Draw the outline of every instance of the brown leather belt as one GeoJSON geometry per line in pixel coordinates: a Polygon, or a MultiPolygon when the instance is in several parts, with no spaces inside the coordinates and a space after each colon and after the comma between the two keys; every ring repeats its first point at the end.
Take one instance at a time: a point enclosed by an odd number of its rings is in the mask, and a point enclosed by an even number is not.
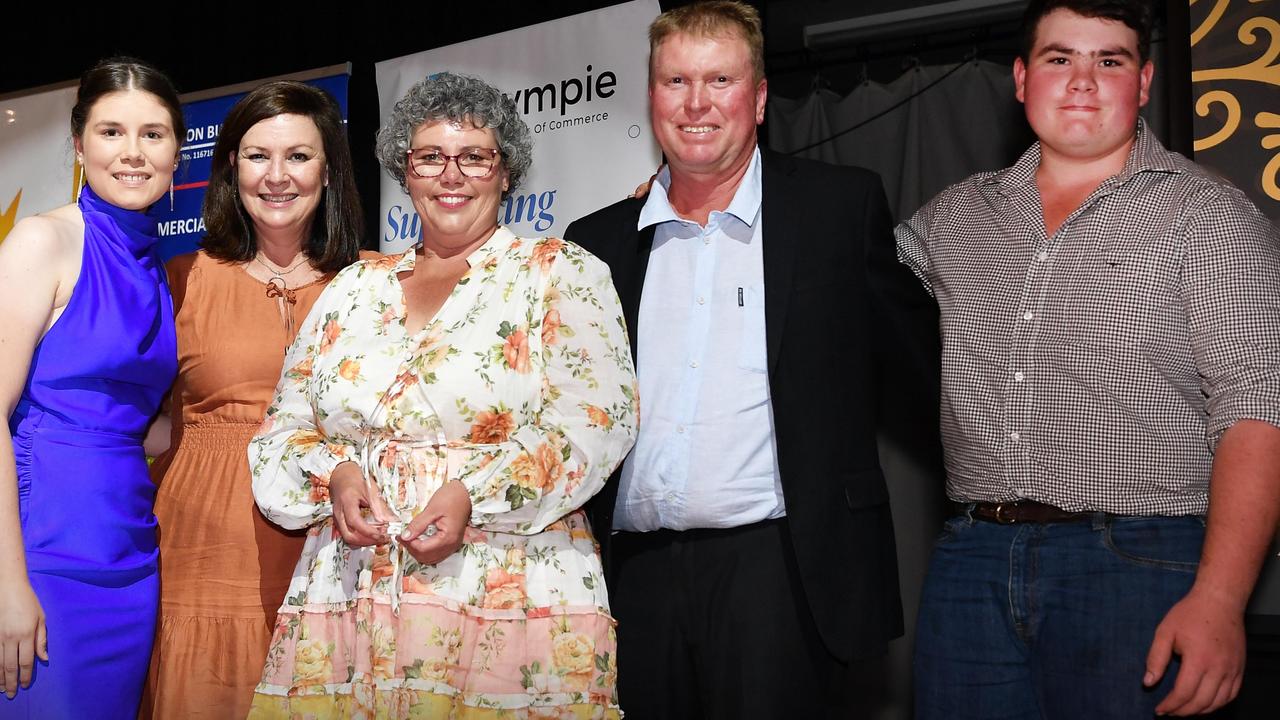
{"type": "Polygon", "coordinates": [[[1033,523],[1058,523],[1084,521],[1095,513],[1087,512],[1074,512],[1063,510],[1054,506],[1030,500],[1021,500],[1014,502],[990,503],[985,502],[969,503],[954,503],[958,514],[969,514],[975,519],[1002,524],[1033,523]]]}

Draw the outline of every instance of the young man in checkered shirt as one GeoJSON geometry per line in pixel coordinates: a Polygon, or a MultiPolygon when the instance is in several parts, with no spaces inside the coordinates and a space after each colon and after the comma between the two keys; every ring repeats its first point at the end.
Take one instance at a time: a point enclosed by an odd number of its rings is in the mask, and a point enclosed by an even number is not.
{"type": "Polygon", "coordinates": [[[1280,241],[1276,229],[1239,190],[1163,147],[1138,116],[1151,84],[1150,4],[1128,0],[1033,0],[1025,15],[1023,52],[1013,65],[1017,94],[1039,141],[1007,170],[976,175],[947,189],[897,229],[899,254],[934,294],[940,306],[943,353],[942,426],[950,496],[958,508],[937,542],[922,598],[914,663],[918,718],[1126,718],[1207,713],[1232,700],[1239,690],[1245,658],[1244,609],[1280,517],[1280,241]]]}

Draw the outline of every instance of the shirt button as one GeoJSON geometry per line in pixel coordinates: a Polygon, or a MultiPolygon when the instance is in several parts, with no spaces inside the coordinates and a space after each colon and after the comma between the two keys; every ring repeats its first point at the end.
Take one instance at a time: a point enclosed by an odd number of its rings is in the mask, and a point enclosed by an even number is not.
{"type": "Polygon", "coordinates": [[[1047,251],[1040,251],[1035,256],[1037,261],[1042,262],[1046,261],[1048,259],[1048,255],[1047,251]]]}
{"type": "Polygon", "coordinates": [[[675,494],[673,492],[670,492],[666,493],[665,498],[668,502],[674,502],[675,498],[675,494]]]}
{"type": "Polygon", "coordinates": [[[1021,317],[1025,320],[1031,320],[1034,316],[1032,312],[1031,311],[1026,311],[1021,317]]]}
{"type": "Polygon", "coordinates": [[[1014,379],[1018,382],[1022,382],[1024,379],[1024,373],[1020,371],[1014,372],[1014,379]]]}
{"type": "Polygon", "coordinates": [[[1017,431],[1010,433],[1009,437],[1012,441],[1017,442],[1020,440],[1020,435],[1017,431]]]}
{"type": "Polygon", "coordinates": [[[712,240],[708,237],[704,237],[703,239],[704,245],[709,245],[711,241],[712,240]]]}
{"type": "Polygon", "coordinates": [[[695,369],[698,368],[698,361],[694,361],[690,363],[690,367],[695,369]]]}
{"type": "Polygon", "coordinates": [[[686,428],[682,425],[678,425],[676,428],[676,432],[679,433],[684,433],[686,428]]]}
{"type": "Polygon", "coordinates": [[[696,301],[698,305],[704,305],[705,303],[705,298],[701,296],[699,296],[696,301]]]}

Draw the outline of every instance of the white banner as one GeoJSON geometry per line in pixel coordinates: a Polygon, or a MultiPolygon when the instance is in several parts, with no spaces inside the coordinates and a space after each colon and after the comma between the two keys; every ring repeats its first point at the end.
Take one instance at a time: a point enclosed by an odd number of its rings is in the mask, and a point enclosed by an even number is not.
{"type": "MultiPolygon", "coordinates": [[[[647,101],[648,26],[660,12],[658,0],[635,1],[378,63],[376,73],[381,116],[384,120],[411,86],[431,74],[447,71],[479,77],[512,96],[534,135],[534,165],[521,186],[500,208],[498,221],[522,236],[559,235],[575,219],[624,198],[656,170],[661,155],[649,129],[647,101]]],[[[381,183],[381,251],[398,252],[416,243],[421,231],[413,205],[397,184],[384,174],[381,183]]]]}
{"type": "Polygon", "coordinates": [[[0,243],[19,219],[48,211],[74,200],[74,154],[72,150],[69,121],[78,85],[73,82],[69,86],[0,99],[0,243]]]}

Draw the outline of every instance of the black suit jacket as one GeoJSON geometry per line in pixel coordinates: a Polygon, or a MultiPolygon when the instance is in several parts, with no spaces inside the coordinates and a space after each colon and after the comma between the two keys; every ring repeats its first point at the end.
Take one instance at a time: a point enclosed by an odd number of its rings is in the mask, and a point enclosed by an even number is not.
{"type": "MultiPolygon", "coordinates": [[[[897,429],[924,453],[937,453],[937,308],[908,269],[897,261],[889,213],[879,177],[868,170],[823,164],[762,151],[763,251],[767,356],[777,452],[792,548],[807,602],[818,630],[831,653],[843,661],[876,655],[903,630],[895,545],[886,484],[878,461],[877,436],[882,398],[933,406],[933,424],[897,429]]],[[[635,328],[655,228],[636,231],[643,200],[629,198],[572,223],[565,235],[609,264],[629,328],[635,328]]],[[[587,507],[609,572],[609,536],[618,485],[617,473],[587,507]]]]}

